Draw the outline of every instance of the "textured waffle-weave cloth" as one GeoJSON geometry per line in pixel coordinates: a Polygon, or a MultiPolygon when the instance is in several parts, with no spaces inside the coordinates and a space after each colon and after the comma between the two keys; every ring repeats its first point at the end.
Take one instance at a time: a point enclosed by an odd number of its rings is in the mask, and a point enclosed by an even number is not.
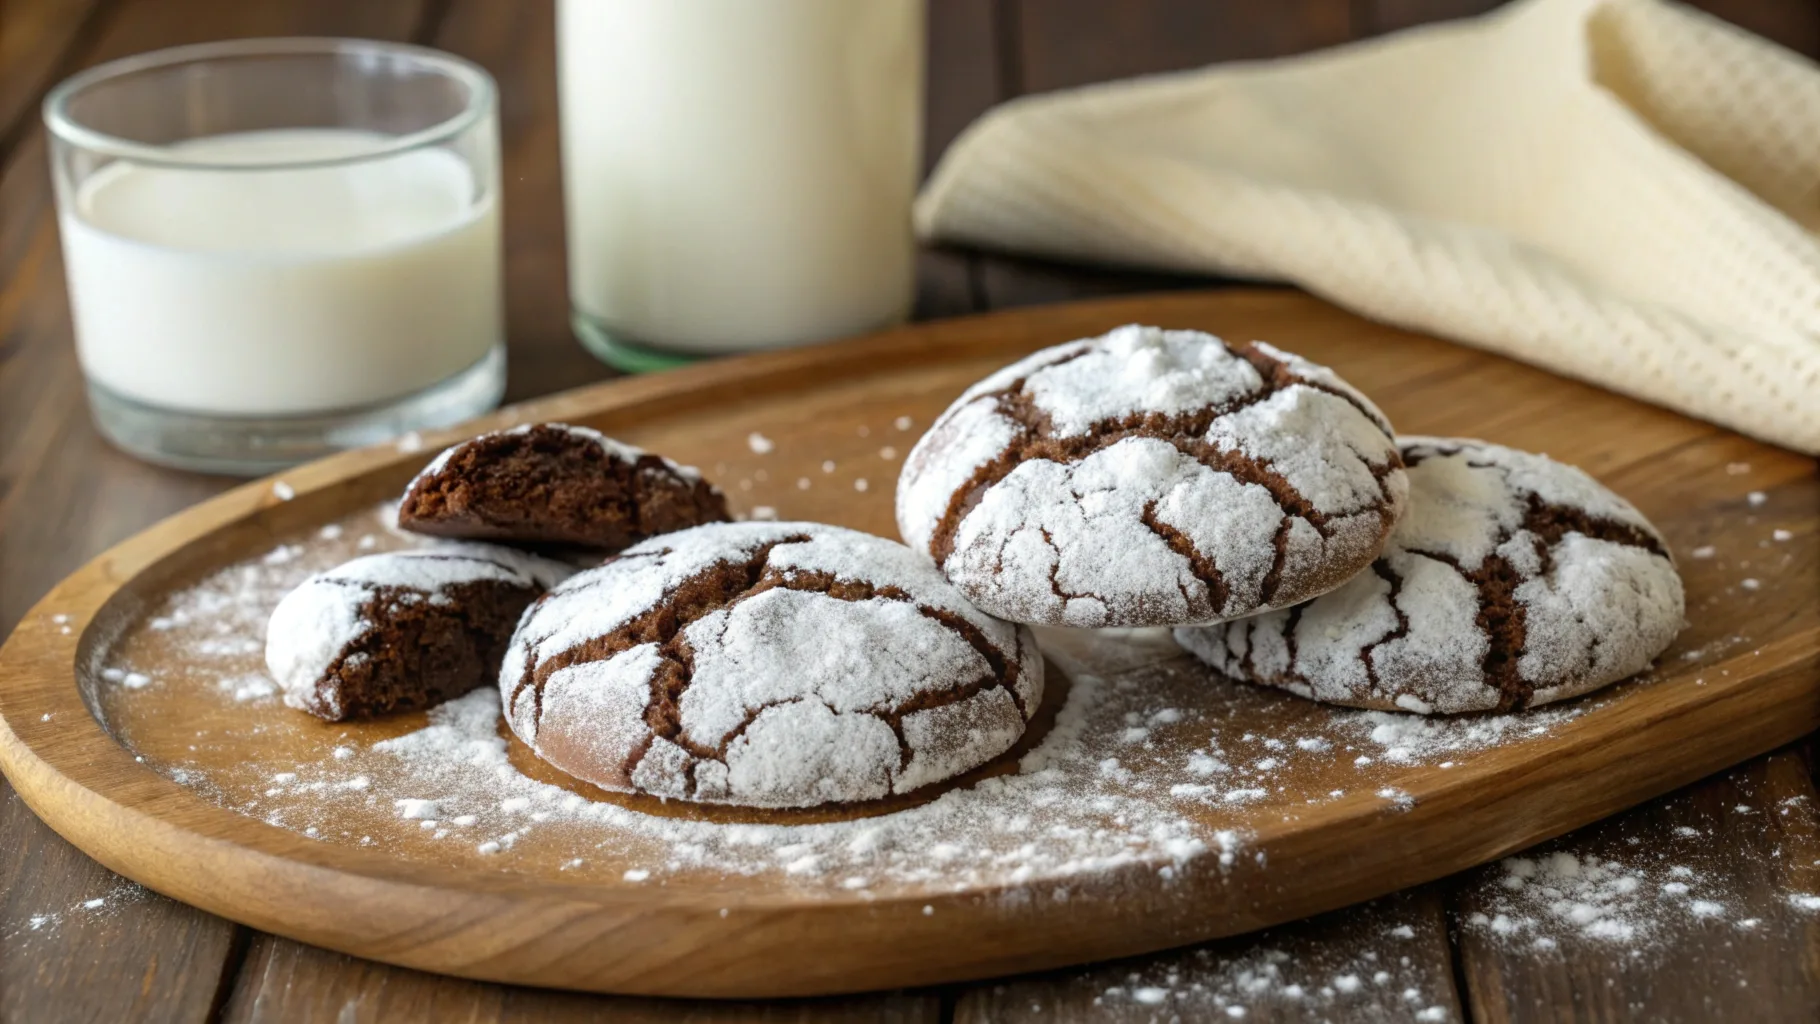
{"type": "Polygon", "coordinates": [[[1805,452],[1820,453],[1820,92],[1820,69],[1806,59],[1692,9],[1659,0],[1525,0],[1479,18],[1437,25],[1295,58],[1157,76],[1017,99],[986,114],[952,145],[915,206],[922,237],[1084,261],[1290,281],[1371,318],[1477,345],[1805,452]]]}

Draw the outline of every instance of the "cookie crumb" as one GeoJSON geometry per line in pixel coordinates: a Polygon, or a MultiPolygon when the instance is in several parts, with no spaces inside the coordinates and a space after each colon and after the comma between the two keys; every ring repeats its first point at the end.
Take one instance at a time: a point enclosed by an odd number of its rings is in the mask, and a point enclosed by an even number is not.
{"type": "Polygon", "coordinates": [[[762,455],[772,452],[775,448],[775,443],[763,434],[755,431],[750,433],[747,438],[747,445],[753,453],[762,455]]]}

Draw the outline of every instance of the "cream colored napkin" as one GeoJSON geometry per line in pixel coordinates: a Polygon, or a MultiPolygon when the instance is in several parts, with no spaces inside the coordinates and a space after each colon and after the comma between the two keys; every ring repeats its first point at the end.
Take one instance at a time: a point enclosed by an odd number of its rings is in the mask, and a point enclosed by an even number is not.
{"type": "Polygon", "coordinates": [[[1810,453],[1820,453],[1820,164],[1820,69],[1798,56],[1694,10],[1657,0],[1526,0],[1479,19],[1443,24],[1288,60],[1232,65],[1023,98],[987,113],[950,148],[915,206],[919,233],[930,238],[1069,259],[1287,280],[1372,318],[1471,343],[1810,453]]]}

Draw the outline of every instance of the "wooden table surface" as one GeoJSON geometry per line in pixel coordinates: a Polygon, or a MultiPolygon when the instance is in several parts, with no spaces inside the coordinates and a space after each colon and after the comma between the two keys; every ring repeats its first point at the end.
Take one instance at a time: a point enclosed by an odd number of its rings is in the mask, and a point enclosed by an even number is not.
{"type": "MultiPolygon", "coordinates": [[[[1549,844],[1579,857],[1632,857],[1698,836],[1687,860],[1726,894],[1726,921],[1667,922],[1647,944],[1567,939],[1546,954],[1496,941],[1460,923],[1497,902],[1502,872],[1490,867],[1272,932],[1122,963],[952,988],[777,1004],[705,1004],[577,996],[443,978],[351,959],[249,930],[137,888],[91,861],[41,824],[8,788],[0,792],[0,1021],[19,1021],[855,1021],[1196,1020],[1214,1015],[1215,997],[1274,979],[1276,1000],[1245,1019],[1810,1021],[1820,1018],[1820,914],[1789,913],[1790,892],[1820,892],[1820,813],[1811,740],[1549,844]],[[1303,985],[1305,1000],[1281,998],[1290,983],[1303,985]]],[[[110,450],[90,425],[74,355],[37,103],[50,85],[81,67],[148,49],[235,36],[338,35],[411,40],[475,59],[498,77],[502,91],[511,401],[609,377],[571,338],[566,321],[551,0],[13,0],[0,7],[0,531],[0,635],[10,630],[33,601],[92,554],[234,481],[147,467],[110,450]]],[[[1496,5],[1481,0],[930,0],[928,135],[930,162],[967,122],[994,103],[1019,94],[1206,62],[1285,55],[1496,5]]],[[[1217,283],[1201,279],[1091,271],[969,252],[933,251],[921,257],[917,316],[934,317],[1095,295],[1217,283]]],[[[1702,0],[1701,6],[1811,56],[1820,55],[1820,3],[1815,0],[1702,0]]]]}

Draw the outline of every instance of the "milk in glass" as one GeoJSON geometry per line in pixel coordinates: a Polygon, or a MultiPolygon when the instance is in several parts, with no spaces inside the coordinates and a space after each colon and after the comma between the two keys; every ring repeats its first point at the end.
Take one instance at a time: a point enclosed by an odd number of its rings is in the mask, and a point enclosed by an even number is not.
{"type": "Polygon", "coordinates": [[[354,408],[421,391],[479,362],[502,337],[498,209],[490,190],[479,187],[468,165],[454,153],[433,146],[366,159],[346,159],[382,146],[386,137],[362,130],[295,128],[206,137],[178,143],[169,151],[184,167],[160,167],[118,160],[82,181],[60,215],[79,357],[89,378],[119,395],[156,407],[220,415],[285,415],[354,408]]]}
{"type": "Polygon", "coordinates": [[[559,0],[559,84],[570,291],[579,331],[598,331],[639,347],[701,354],[811,342],[874,328],[906,316],[914,288],[910,206],[919,171],[923,45],[923,0],[559,0]]]}

